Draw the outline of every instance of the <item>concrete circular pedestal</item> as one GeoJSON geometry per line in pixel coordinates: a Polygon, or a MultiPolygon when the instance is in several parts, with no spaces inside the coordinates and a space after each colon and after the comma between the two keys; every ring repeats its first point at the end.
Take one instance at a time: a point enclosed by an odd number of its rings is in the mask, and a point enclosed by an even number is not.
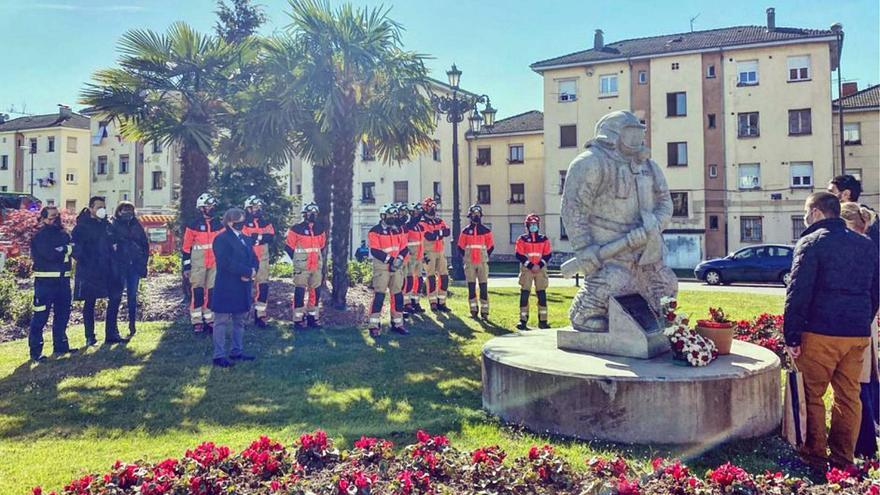
{"type": "Polygon", "coordinates": [[[518,333],[494,338],[485,344],[482,351],[483,406],[490,412],[511,423],[521,424],[531,430],[580,438],[640,444],[650,443],[691,444],[716,443],[731,439],[757,437],[773,431],[780,424],[782,409],[780,361],[774,353],[756,345],[735,341],[730,355],[721,356],[706,367],[691,367],[675,365],[669,352],[649,360],[589,354],[557,349],[555,329],[518,333]]]}

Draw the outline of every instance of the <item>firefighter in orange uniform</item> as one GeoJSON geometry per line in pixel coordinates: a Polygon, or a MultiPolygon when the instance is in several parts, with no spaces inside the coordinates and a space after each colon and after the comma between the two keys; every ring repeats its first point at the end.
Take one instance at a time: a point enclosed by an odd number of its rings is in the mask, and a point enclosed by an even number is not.
{"type": "Polygon", "coordinates": [[[209,305],[213,292],[216,273],[216,266],[213,251],[213,242],[216,237],[223,229],[221,222],[213,216],[213,211],[217,203],[215,198],[209,193],[204,193],[197,198],[196,206],[200,211],[203,217],[190,223],[185,229],[181,253],[183,268],[183,275],[189,280],[191,291],[190,315],[194,332],[199,333],[212,330],[214,317],[209,305]]]}
{"type": "Polygon", "coordinates": [[[474,204],[469,208],[468,217],[472,223],[462,231],[458,240],[459,253],[463,257],[464,269],[468,288],[470,312],[472,317],[476,318],[479,313],[482,318],[487,319],[489,314],[488,289],[487,285],[488,277],[488,260],[494,249],[494,242],[491,230],[481,223],[483,212],[480,205],[474,204]],[[479,308],[477,301],[476,288],[479,283],[479,308]]]}
{"type": "Polygon", "coordinates": [[[372,285],[374,293],[369,319],[369,334],[375,338],[381,334],[381,315],[386,289],[390,294],[391,330],[402,335],[408,335],[403,323],[403,282],[406,274],[404,265],[408,251],[406,234],[400,226],[401,221],[398,208],[391,204],[385,204],[380,210],[380,222],[369,231],[368,241],[373,267],[372,285]]]}
{"type": "Polygon", "coordinates": [[[447,260],[444,249],[444,239],[450,237],[451,231],[442,219],[438,218],[436,212],[436,201],[431,197],[427,197],[423,202],[424,217],[421,223],[424,228],[424,265],[427,281],[427,294],[430,304],[431,310],[435,312],[448,312],[450,308],[446,307],[446,298],[449,281],[447,260]]]}
{"type": "Polygon", "coordinates": [[[318,205],[314,203],[308,203],[302,207],[303,221],[295,225],[291,226],[287,234],[285,250],[293,262],[293,280],[294,284],[293,313],[294,329],[301,330],[307,328],[318,329],[322,327],[318,322],[319,290],[322,282],[323,254],[326,244],[326,232],[324,226],[316,222],[319,211],[318,205]]]}
{"type": "Polygon", "coordinates": [[[404,288],[404,315],[416,313],[421,313],[425,311],[420,304],[420,291],[423,284],[422,271],[424,264],[424,227],[421,222],[422,212],[422,203],[414,202],[407,206],[408,214],[404,228],[407,238],[407,246],[409,251],[404,288]]]}
{"type": "Polygon", "coordinates": [[[519,283],[521,288],[520,297],[520,321],[516,329],[523,330],[528,330],[529,310],[529,299],[532,285],[534,284],[538,301],[538,312],[539,328],[549,328],[548,319],[546,290],[549,284],[547,266],[551,257],[551,247],[550,240],[540,233],[540,217],[535,214],[529,214],[525,220],[526,233],[522,234],[517,240],[515,246],[516,257],[521,264],[520,268],[519,283]]]}
{"type": "Polygon", "coordinates": [[[266,318],[267,314],[269,282],[269,246],[275,239],[275,230],[273,224],[263,216],[262,208],[264,203],[258,196],[253,195],[245,200],[244,205],[246,213],[245,224],[241,232],[253,241],[255,254],[259,262],[259,268],[254,279],[254,293],[255,323],[257,327],[264,329],[267,325],[266,318]]]}

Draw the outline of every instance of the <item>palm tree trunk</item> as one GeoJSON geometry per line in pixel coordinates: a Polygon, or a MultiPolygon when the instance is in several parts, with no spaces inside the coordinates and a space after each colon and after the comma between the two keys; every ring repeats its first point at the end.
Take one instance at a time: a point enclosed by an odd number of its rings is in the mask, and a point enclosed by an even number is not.
{"type": "MultiPolygon", "coordinates": [[[[328,232],[331,228],[331,210],[332,168],[331,164],[327,163],[312,163],[313,177],[312,187],[314,202],[319,206],[319,211],[318,220],[319,224],[324,226],[328,232]]],[[[321,269],[323,275],[321,292],[326,295],[327,270],[328,258],[325,253],[323,257],[323,263],[321,269]]]]}
{"type": "Polygon", "coordinates": [[[350,252],[351,216],[353,199],[352,195],[353,171],[356,149],[353,138],[350,142],[344,141],[334,150],[332,164],[332,219],[331,242],[332,270],[332,282],[331,303],[338,309],[344,309],[346,305],[346,297],[350,282],[348,274],[348,264],[350,252]]]}
{"type": "Polygon", "coordinates": [[[195,207],[198,196],[207,191],[209,180],[209,162],[207,157],[194,143],[184,143],[181,152],[181,188],[178,209],[181,228],[195,219],[200,214],[195,207]]]}

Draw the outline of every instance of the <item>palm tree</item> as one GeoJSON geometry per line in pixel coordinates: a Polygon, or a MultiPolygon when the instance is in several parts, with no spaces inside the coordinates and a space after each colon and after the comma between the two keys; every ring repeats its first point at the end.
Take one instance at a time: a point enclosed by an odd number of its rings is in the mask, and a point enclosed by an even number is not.
{"type": "Polygon", "coordinates": [[[403,50],[400,36],[401,26],[389,18],[386,8],[356,8],[349,4],[334,8],[322,0],[290,0],[291,22],[285,35],[269,42],[266,71],[275,74],[277,80],[271,92],[277,98],[275,115],[264,114],[265,127],[273,128],[286,119],[292,128],[292,141],[297,152],[316,166],[313,187],[317,200],[331,202],[332,301],[335,307],[344,307],[349,280],[347,270],[350,246],[353,174],[356,151],[363,141],[368,140],[380,160],[387,162],[399,161],[430,148],[435,120],[429,97],[430,87],[423,55],[403,50]]]}
{"type": "Polygon", "coordinates": [[[196,198],[207,189],[209,176],[209,156],[214,152],[219,138],[237,125],[236,112],[228,100],[240,89],[236,82],[243,66],[254,61],[258,52],[256,42],[245,40],[230,45],[217,37],[199,33],[185,23],[179,22],[172,25],[165,34],[144,30],[132,30],[123,35],[117,47],[121,55],[117,67],[99,70],[93,75],[94,83],[87,84],[81,95],[81,102],[112,119],[118,119],[122,135],[128,139],[181,145],[181,168],[180,220],[186,224],[197,212],[194,207],[196,198]]]}

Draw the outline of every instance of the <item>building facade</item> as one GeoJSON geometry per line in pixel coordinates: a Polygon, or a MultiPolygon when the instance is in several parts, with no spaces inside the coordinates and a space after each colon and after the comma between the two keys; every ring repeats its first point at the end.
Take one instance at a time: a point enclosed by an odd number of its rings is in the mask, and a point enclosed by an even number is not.
{"type": "Polygon", "coordinates": [[[515,242],[518,236],[525,232],[524,219],[530,213],[541,215],[543,222],[545,191],[543,114],[539,111],[532,111],[497,121],[491,129],[485,128],[476,134],[467,133],[467,170],[468,180],[472,185],[468,191],[469,204],[475,203],[481,205],[483,212],[483,223],[490,227],[494,233],[495,249],[492,258],[497,261],[515,261],[515,242]]]}
{"type": "Polygon", "coordinates": [[[89,167],[89,175],[91,194],[106,197],[108,209],[112,211],[120,201],[131,201],[139,210],[150,211],[162,211],[175,209],[179,193],[181,167],[179,145],[166,146],[158,142],[146,142],[127,140],[121,134],[117,121],[95,114],[91,115],[90,134],[91,155],[89,167]]]}
{"type": "Polygon", "coordinates": [[[72,112],[69,108],[61,106],[58,114],[39,115],[16,118],[0,124],[0,191],[31,193],[45,205],[55,205],[73,212],[87,205],[90,191],[89,172],[89,118],[72,112]]]}
{"type": "MultiPolygon", "coordinates": [[[[621,41],[605,45],[603,32],[597,29],[591,49],[537,62],[530,67],[544,78],[545,184],[553,184],[585,146],[599,118],[613,110],[631,110],[648,126],[647,139],[655,161],[664,169],[672,194],[674,208],[673,221],[664,234],[669,266],[690,269],[701,260],[724,255],[743,246],[761,242],[790,243],[794,238],[794,215],[802,215],[802,203],[816,183],[823,184],[831,177],[832,146],[830,105],[824,104],[831,96],[831,72],[838,64],[841,31],[776,27],[774,9],[768,9],[766,26],[742,26],[621,41]]],[[[547,186],[545,198],[548,232],[552,240],[560,239],[558,250],[569,250],[559,217],[560,190],[547,186]]]]}
{"type": "Polygon", "coordinates": [[[834,101],[834,121],[833,125],[834,139],[834,166],[835,174],[844,173],[853,175],[861,181],[863,189],[859,202],[872,208],[876,211],[880,211],[880,85],[875,85],[860,91],[855,83],[844,83],[842,98],[834,101]],[[838,118],[842,107],[843,114],[844,138],[843,143],[845,165],[841,165],[839,122],[838,118]]]}

